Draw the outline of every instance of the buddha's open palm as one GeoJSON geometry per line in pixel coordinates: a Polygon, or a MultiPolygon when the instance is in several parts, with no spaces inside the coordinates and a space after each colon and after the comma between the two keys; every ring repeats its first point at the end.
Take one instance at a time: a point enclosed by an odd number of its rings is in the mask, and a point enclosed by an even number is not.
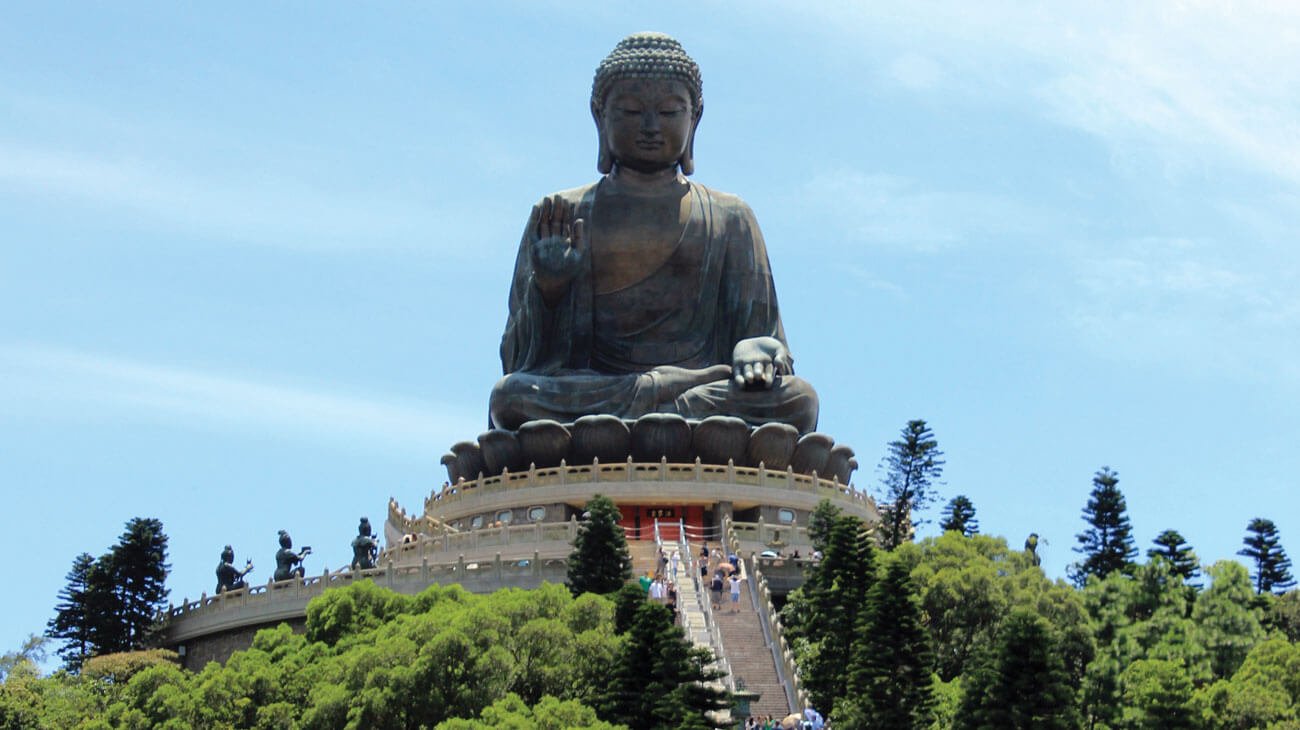
{"type": "Polygon", "coordinates": [[[776,375],[788,375],[792,373],[792,358],[786,346],[774,337],[763,336],[744,339],[737,343],[733,349],[732,375],[736,386],[749,389],[772,388],[776,375]]]}
{"type": "Polygon", "coordinates": [[[554,305],[562,298],[573,280],[581,270],[588,249],[585,233],[585,220],[575,217],[574,207],[558,195],[547,198],[533,207],[526,233],[528,237],[536,283],[548,305],[554,305]]]}

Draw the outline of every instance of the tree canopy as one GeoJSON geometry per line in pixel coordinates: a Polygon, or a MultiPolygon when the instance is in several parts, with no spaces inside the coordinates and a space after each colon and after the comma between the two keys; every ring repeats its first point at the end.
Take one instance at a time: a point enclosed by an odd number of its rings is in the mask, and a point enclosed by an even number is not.
{"type": "Polygon", "coordinates": [[[936,488],[944,466],[943,454],[932,431],[925,420],[910,420],[901,431],[899,439],[889,443],[887,452],[880,465],[885,495],[882,506],[882,523],[880,527],[880,541],[883,548],[890,550],[912,539],[913,527],[925,523],[918,515],[937,499],[936,488]]]}
{"type": "Polygon", "coordinates": [[[1094,475],[1092,491],[1082,514],[1089,527],[1076,536],[1078,545],[1074,550],[1084,555],[1083,560],[1071,567],[1071,575],[1076,584],[1082,587],[1092,575],[1103,580],[1113,572],[1125,570],[1137,555],[1124,497],[1118,487],[1118,474],[1108,467],[1103,467],[1094,475]]]}
{"type": "Polygon", "coordinates": [[[583,521],[579,525],[567,566],[567,584],[574,595],[590,592],[601,594],[615,593],[632,577],[631,561],[623,529],[618,523],[620,518],[617,507],[607,496],[596,495],[587,503],[583,521]]]}

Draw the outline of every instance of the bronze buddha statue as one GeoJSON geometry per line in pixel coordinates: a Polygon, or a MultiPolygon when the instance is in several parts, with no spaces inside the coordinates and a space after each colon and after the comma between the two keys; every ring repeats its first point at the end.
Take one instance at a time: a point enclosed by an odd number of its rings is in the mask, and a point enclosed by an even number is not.
{"type": "Polygon", "coordinates": [[[600,179],[596,183],[550,195],[534,206],[520,244],[509,299],[509,315],[501,347],[504,376],[492,390],[490,416],[497,428],[515,429],[529,420],[550,419],[564,422],[595,413],[633,419],[649,413],[675,413],[694,420],[716,415],[737,416],[750,424],[787,423],[803,434],[816,428],[819,401],[811,385],[794,374],[779,311],[765,245],[752,211],[740,198],[692,182],[694,135],[703,110],[699,68],[671,36],[640,32],[623,40],[596,70],[590,108],[598,130],[600,179]]]}

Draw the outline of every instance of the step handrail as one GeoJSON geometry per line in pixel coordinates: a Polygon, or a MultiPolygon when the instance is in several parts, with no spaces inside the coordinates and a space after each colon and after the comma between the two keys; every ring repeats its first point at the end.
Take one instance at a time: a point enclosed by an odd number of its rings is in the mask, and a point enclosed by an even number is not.
{"type": "MultiPolygon", "coordinates": [[[[794,655],[784,637],[784,630],[773,602],[771,593],[756,556],[751,552],[748,561],[741,560],[746,569],[746,576],[750,589],[751,602],[760,619],[759,623],[766,643],[771,652],[778,679],[782,686],[790,713],[796,713],[808,705],[808,698],[803,689],[794,655]]],[[[725,537],[724,546],[739,556],[739,540],[735,533],[730,518],[725,518],[723,524],[725,537]]]]}

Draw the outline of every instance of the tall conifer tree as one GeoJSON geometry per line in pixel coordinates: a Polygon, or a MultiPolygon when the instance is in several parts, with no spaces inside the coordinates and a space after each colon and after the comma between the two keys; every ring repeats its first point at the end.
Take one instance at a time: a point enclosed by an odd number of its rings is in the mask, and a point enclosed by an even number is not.
{"type": "Polygon", "coordinates": [[[836,520],[831,530],[823,558],[804,586],[809,614],[805,625],[799,628],[800,633],[817,647],[810,655],[804,670],[805,684],[814,706],[828,715],[833,711],[835,702],[847,692],[848,678],[845,669],[849,663],[853,643],[858,635],[859,617],[865,606],[866,595],[875,579],[874,556],[870,540],[861,521],[857,517],[843,516],[836,520]]]}
{"type": "Polygon", "coordinates": [[[158,610],[164,606],[168,593],[165,583],[170,567],[166,561],[168,540],[159,519],[136,517],[127,522],[125,530],[108,556],[120,600],[125,643],[132,649],[143,648],[148,631],[158,610]]]}
{"type": "Polygon", "coordinates": [[[1003,624],[995,650],[970,673],[955,727],[962,730],[1072,730],[1080,726],[1073,686],[1060,656],[1059,641],[1047,620],[1028,609],[1018,608],[1013,611],[1003,624]]]}
{"type": "Polygon", "coordinates": [[[167,538],[158,519],[137,517],[127,522],[118,543],[96,560],[86,554],[78,555],[68,576],[68,584],[60,594],[55,617],[47,624],[47,635],[68,642],[59,651],[69,670],[89,656],[143,648],[156,614],[164,605],[168,592],[165,583],[170,567],[166,561],[167,538]]]}
{"type": "Polygon", "coordinates": [[[933,703],[932,687],[933,657],[921,619],[921,611],[907,564],[900,560],[891,560],[883,576],[870,589],[865,610],[860,616],[857,635],[852,647],[847,695],[836,702],[834,719],[837,726],[895,728],[906,729],[928,727],[933,703]]]}
{"type": "Polygon", "coordinates": [[[978,533],[978,522],[974,506],[970,499],[964,495],[956,495],[945,508],[943,518],[940,524],[941,529],[945,531],[956,531],[967,537],[978,533]]]}
{"type": "Polygon", "coordinates": [[[941,476],[944,463],[943,454],[933,433],[924,420],[910,420],[902,430],[899,439],[890,443],[881,464],[884,475],[882,479],[885,490],[885,505],[882,511],[881,546],[888,550],[911,540],[914,526],[924,523],[916,516],[937,498],[935,486],[941,476]]]}
{"type": "Polygon", "coordinates": [[[63,661],[66,669],[72,672],[78,671],[81,665],[92,653],[92,618],[89,613],[88,596],[90,576],[95,560],[89,553],[82,553],[74,559],[72,567],[66,577],[67,584],[58,594],[58,602],[55,607],[56,615],[48,622],[45,635],[63,642],[56,652],[63,661]]]}
{"type": "Polygon", "coordinates": [[[1200,587],[1194,580],[1198,577],[1200,570],[1199,559],[1178,531],[1173,529],[1167,529],[1153,540],[1155,548],[1148,549],[1147,554],[1148,558],[1161,557],[1169,561],[1173,572],[1181,577],[1185,584],[1194,587],[1200,587]]]}
{"type": "Polygon", "coordinates": [[[1118,488],[1118,474],[1107,467],[1103,467],[1093,478],[1094,487],[1082,515],[1090,527],[1076,536],[1079,544],[1074,550],[1084,555],[1084,560],[1071,566],[1070,573],[1076,585],[1083,586],[1091,575],[1103,579],[1113,572],[1127,570],[1138,553],[1131,534],[1131,525],[1127,515],[1125,499],[1118,488]]]}
{"type": "Polygon", "coordinates": [[[571,592],[576,596],[586,592],[608,594],[619,590],[632,576],[631,560],[624,532],[618,523],[620,516],[616,505],[607,497],[597,494],[587,503],[585,519],[579,526],[568,561],[566,582],[571,592]]]}
{"type": "Polygon", "coordinates": [[[730,705],[727,693],[714,685],[721,675],[707,666],[713,659],[707,650],[692,646],[685,638],[681,628],[674,625],[670,610],[657,602],[645,601],[638,607],[601,703],[601,716],[608,721],[623,724],[634,730],[650,730],[660,728],[684,728],[689,730],[725,727],[713,721],[714,714],[730,705]]]}
{"type": "Polygon", "coordinates": [[[1296,584],[1290,572],[1291,562],[1281,546],[1277,528],[1272,520],[1257,517],[1251,520],[1247,528],[1247,534],[1243,541],[1245,547],[1237,553],[1254,561],[1254,574],[1256,593],[1282,593],[1296,584]]]}

